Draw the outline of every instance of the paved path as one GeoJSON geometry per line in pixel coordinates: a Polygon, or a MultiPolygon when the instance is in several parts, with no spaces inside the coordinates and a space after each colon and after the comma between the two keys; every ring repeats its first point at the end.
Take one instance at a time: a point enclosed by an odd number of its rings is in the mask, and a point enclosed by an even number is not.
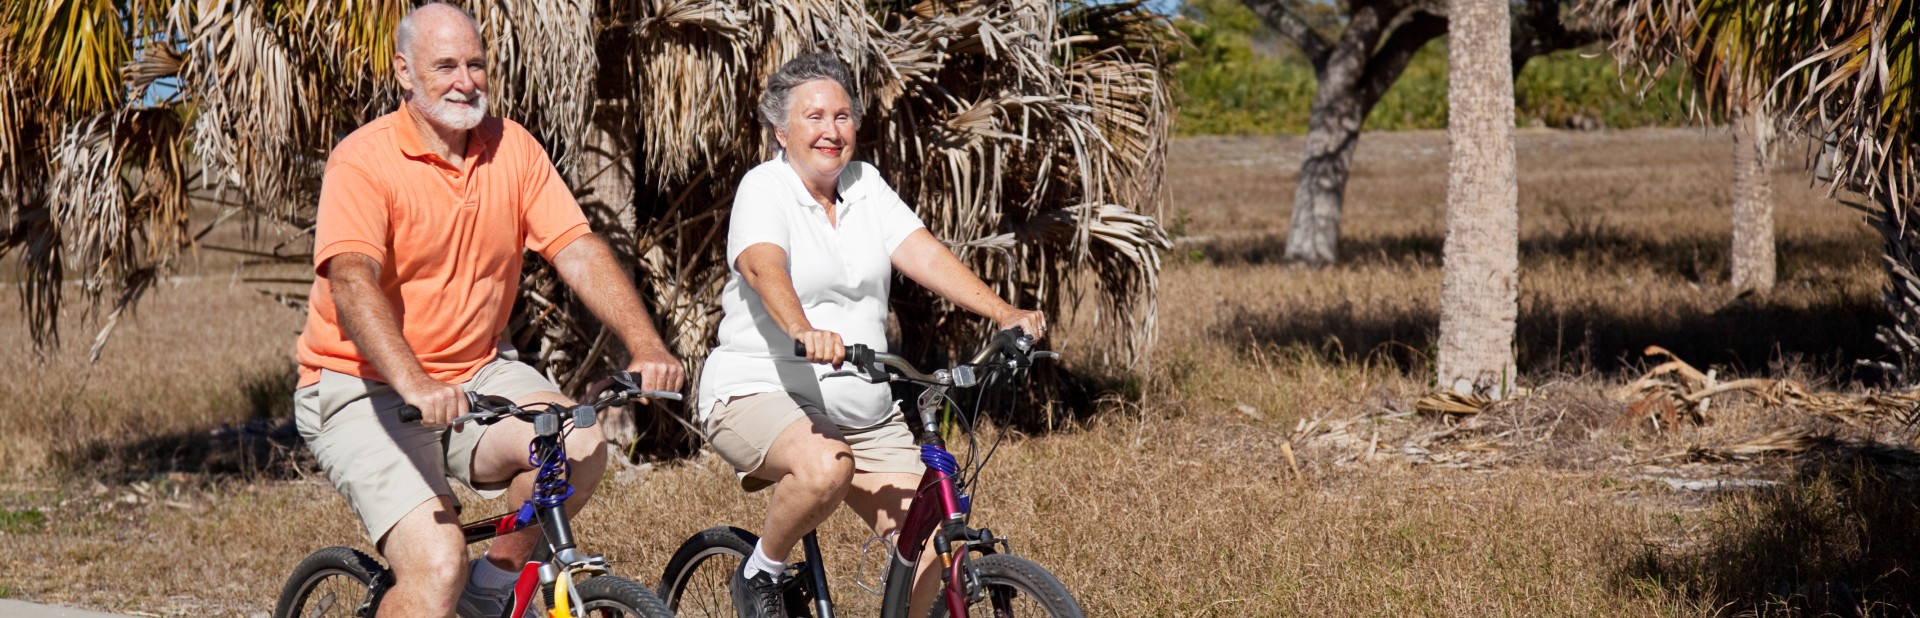
{"type": "Polygon", "coordinates": [[[11,600],[0,599],[0,618],[125,618],[119,615],[63,607],[42,605],[11,600]]]}

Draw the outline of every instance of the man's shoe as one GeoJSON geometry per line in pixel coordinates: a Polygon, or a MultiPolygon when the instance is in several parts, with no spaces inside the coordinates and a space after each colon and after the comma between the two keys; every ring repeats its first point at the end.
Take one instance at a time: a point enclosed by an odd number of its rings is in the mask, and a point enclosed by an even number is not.
{"type": "Polygon", "coordinates": [[[512,589],[508,588],[492,591],[480,590],[469,584],[463,590],[456,607],[456,613],[461,618],[500,618],[507,610],[511,601],[512,589]]]}
{"type": "Polygon", "coordinates": [[[735,572],[729,586],[734,607],[739,618],[788,618],[781,588],[773,579],[770,573],[760,573],[749,579],[745,574],[745,560],[735,572]]]}

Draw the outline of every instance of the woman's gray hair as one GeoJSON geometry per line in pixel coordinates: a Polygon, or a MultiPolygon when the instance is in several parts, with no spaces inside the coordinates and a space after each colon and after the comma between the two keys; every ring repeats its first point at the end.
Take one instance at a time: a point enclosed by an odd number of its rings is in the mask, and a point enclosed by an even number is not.
{"type": "Polygon", "coordinates": [[[836,83],[849,95],[852,119],[856,127],[860,126],[863,110],[860,99],[855,94],[847,67],[836,56],[826,52],[815,52],[800,56],[786,63],[769,78],[768,86],[758,105],[758,113],[763,124],[771,129],[784,128],[790,111],[792,91],[800,85],[817,80],[830,80],[836,83]]]}

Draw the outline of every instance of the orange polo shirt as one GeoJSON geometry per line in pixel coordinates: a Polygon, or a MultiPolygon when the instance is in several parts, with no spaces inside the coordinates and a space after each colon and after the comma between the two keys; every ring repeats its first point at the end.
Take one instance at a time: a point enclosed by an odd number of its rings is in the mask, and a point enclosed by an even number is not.
{"type": "Polygon", "coordinates": [[[314,260],[317,276],[311,291],[307,324],[297,344],[301,387],[317,383],[322,369],[386,382],[342,331],[327,274],[327,260],[344,253],[361,253],[381,263],[381,290],[398,315],[402,334],[429,376],[450,383],[464,383],[496,355],[496,346],[515,302],[524,248],[550,259],[590,229],[580,208],[543,149],[520,124],[490,116],[470,132],[462,166],[456,167],[424,147],[416,130],[416,121],[404,106],[361,127],[337,144],[326,164],[317,215],[314,260]]]}

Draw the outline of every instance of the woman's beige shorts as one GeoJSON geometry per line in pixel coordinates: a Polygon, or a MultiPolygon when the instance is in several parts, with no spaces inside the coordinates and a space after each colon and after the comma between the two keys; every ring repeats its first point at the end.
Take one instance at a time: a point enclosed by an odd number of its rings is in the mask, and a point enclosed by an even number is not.
{"type": "Polygon", "coordinates": [[[912,434],[897,406],[885,422],[869,428],[837,427],[817,406],[784,392],[769,392],[738,397],[717,403],[703,426],[709,442],[721,457],[735,468],[742,488],[750,492],[770,487],[778,479],[764,479],[753,475],[762,465],[773,442],[786,427],[801,419],[817,416],[818,424],[839,433],[830,437],[847,442],[854,458],[856,472],[923,474],[925,470],[912,434]]]}
{"type": "MultiPolygon", "coordinates": [[[[405,514],[437,495],[453,496],[447,477],[456,478],[489,500],[502,494],[509,483],[475,484],[471,479],[472,456],[488,426],[471,424],[452,430],[399,422],[396,411],[405,403],[389,384],[323,369],[319,382],[294,392],[294,414],[298,430],[324,471],[365,525],[371,539],[378,542],[405,514]]],[[[529,365],[499,357],[481,368],[471,380],[461,386],[468,391],[516,399],[543,392],[560,390],[529,365]]]]}

